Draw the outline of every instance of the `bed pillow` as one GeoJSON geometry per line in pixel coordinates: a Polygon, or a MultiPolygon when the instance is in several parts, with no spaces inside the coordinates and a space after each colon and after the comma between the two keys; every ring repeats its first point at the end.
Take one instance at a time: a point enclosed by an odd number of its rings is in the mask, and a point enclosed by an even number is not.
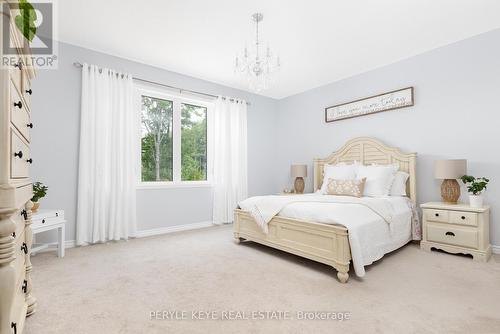
{"type": "Polygon", "coordinates": [[[398,166],[394,165],[373,165],[369,166],[361,165],[357,165],[356,172],[356,178],[359,179],[366,178],[364,190],[364,196],[375,197],[384,196],[388,196],[390,192],[391,186],[398,168],[398,166]]]}
{"type": "Polygon", "coordinates": [[[322,185],[320,189],[320,194],[327,194],[328,179],[345,180],[352,180],[356,179],[356,169],[355,165],[351,164],[339,163],[340,164],[332,165],[326,164],[324,167],[323,180],[322,185]]]}
{"type": "Polygon", "coordinates": [[[397,171],[395,175],[394,180],[392,184],[390,192],[390,196],[407,196],[406,189],[406,183],[409,177],[409,174],[405,172],[399,171],[397,171]]]}
{"type": "Polygon", "coordinates": [[[363,195],[366,178],[361,179],[347,180],[343,180],[333,179],[329,178],[327,184],[327,195],[337,195],[358,197],[362,197],[363,195]]]}

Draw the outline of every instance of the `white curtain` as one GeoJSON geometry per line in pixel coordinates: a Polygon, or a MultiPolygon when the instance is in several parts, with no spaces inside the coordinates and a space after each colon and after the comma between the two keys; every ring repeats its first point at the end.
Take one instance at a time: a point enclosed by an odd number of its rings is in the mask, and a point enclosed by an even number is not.
{"type": "Polygon", "coordinates": [[[136,163],[137,155],[138,111],[134,107],[134,87],[131,75],[119,73],[109,69],[100,69],[94,65],[84,64],[82,70],[82,86],[79,165],[77,221],[77,245],[124,239],[136,235],[136,163]]]}
{"type": "Polygon", "coordinates": [[[245,101],[241,100],[218,97],[216,101],[214,113],[213,181],[214,185],[213,204],[213,222],[216,224],[228,223],[233,221],[233,212],[239,201],[247,198],[248,192],[247,169],[247,105],[245,101]]]}

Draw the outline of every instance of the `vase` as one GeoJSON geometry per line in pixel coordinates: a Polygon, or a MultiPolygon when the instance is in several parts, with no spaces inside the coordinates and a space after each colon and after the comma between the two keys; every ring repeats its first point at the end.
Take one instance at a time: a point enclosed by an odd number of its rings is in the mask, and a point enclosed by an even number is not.
{"type": "Polygon", "coordinates": [[[483,206],[483,196],[481,195],[469,195],[469,198],[470,206],[476,208],[482,208],[483,206]]]}
{"type": "Polygon", "coordinates": [[[40,206],[40,204],[37,200],[37,202],[33,202],[33,206],[31,210],[33,212],[37,212],[40,206]]]}

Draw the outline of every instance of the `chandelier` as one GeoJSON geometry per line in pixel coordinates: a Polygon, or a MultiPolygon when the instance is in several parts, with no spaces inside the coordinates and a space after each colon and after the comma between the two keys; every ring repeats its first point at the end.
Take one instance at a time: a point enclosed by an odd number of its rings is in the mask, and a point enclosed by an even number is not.
{"type": "Polygon", "coordinates": [[[280,59],[271,53],[269,46],[266,48],[264,54],[261,46],[262,42],[259,39],[259,24],[263,19],[263,13],[256,13],[251,16],[256,25],[256,32],[255,47],[249,52],[246,46],[242,55],[236,57],[235,64],[235,73],[238,73],[246,77],[250,89],[256,92],[258,92],[268,88],[272,81],[272,74],[280,69],[280,59]]]}

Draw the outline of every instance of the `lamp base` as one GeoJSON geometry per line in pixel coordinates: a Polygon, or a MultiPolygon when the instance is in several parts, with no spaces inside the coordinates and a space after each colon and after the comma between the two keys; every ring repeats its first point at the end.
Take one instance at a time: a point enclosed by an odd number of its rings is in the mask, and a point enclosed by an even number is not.
{"type": "Polygon", "coordinates": [[[457,204],[457,202],[460,196],[460,186],[456,179],[446,179],[442,181],[441,190],[441,196],[444,202],[452,204],[457,204]]]}
{"type": "Polygon", "coordinates": [[[302,194],[304,191],[305,185],[303,177],[297,177],[294,183],[295,193],[300,194],[302,194]]]}

